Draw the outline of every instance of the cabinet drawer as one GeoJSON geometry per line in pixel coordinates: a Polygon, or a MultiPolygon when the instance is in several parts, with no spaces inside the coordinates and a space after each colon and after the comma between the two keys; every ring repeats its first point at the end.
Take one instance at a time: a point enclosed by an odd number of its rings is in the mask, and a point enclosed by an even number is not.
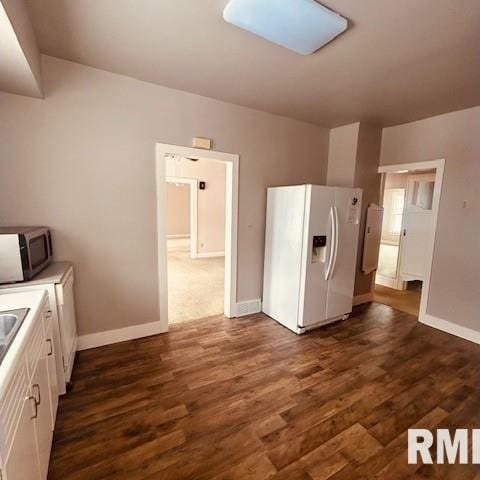
{"type": "Polygon", "coordinates": [[[13,439],[25,400],[29,393],[29,378],[25,361],[21,359],[18,364],[5,391],[4,395],[0,400],[0,454],[1,458],[6,459],[9,453],[13,439]]]}

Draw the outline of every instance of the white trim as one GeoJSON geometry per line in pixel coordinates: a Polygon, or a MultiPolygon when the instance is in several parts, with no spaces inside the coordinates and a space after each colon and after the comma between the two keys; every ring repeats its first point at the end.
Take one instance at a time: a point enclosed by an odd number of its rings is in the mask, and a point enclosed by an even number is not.
{"type": "Polygon", "coordinates": [[[166,190],[165,185],[165,155],[178,155],[192,158],[214,160],[225,162],[226,166],[226,211],[225,234],[225,272],[224,315],[228,317],[234,317],[236,310],[237,280],[237,247],[238,201],[239,167],[239,155],[190,147],[157,143],[156,148],[157,209],[157,236],[160,322],[164,328],[168,331],[168,304],[167,257],[165,211],[166,190]]]}
{"type": "Polygon", "coordinates": [[[432,227],[433,233],[427,246],[426,258],[427,268],[425,274],[425,279],[423,280],[419,313],[419,321],[423,323],[426,318],[431,276],[437,224],[444,171],[445,159],[439,159],[435,160],[384,166],[379,166],[378,173],[397,172],[400,170],[408,170],[435,169],[435,182],[432,206],[432,214],[433,218],[432,227]]]}
{"type": "Polygon", "coordinates": [[[386,287],[398,290],[405,290],[407,287],[407,283],[399,278],[398,271],[397,267],[397,276],[394,278],[388,277],[384,275],[377,273],[375,276],[375,283],[386,287]]]}
{"type": "Polygon", "coordinates": [[[169,234],[171,235],[167,235],[167,239],[189,239],[190,237],[190,235],[188,234],[169,234]]]}
{"type": "Polygon", "coordinates": [[[161,323],[161,322],[156,321],[154,322],[130,326],[113,330],[106,331],[83,335],[78,337],[77,351],[89,349],[121,342],[163,333],[167,331],[161,323]]]}
{"type": "Polygon", "coordinates": [[[421,322],[422,323],[431,327],[436,328],[445,332],[456,336],[475,343],[480,344],[480,332],[457,324],[428,314],[425,314],[421,322]]]}
{"type": "Polygon", "coordinates": [[[225,252],[224,251],[222,252],[203,252],[197,253],[197,257],[195,258],[208,258],[219,257],[223,257],[225,256],[225,252]]]}
{"type": "Polygon", "coordinates": [[[353,306],[354,306],[366,303],[372,302],[374,298],[374,295],[372,291],[368,293],[354,296],[353,299],[353,306]]]}
{"type": "Polygon", "coordinates": [[[417,170],[421,170],[436,169],[440,166],[444,166],[445,159],[435,159],[437,160],[424,161],[408,163],[400,164],[385,165],[379,166],[378,171],[380,173],[397,173],[402,170],[408,170],[406,171],[417,170]]]}
{"type": "MultiPolygon", "coordinates": [[[[190,233],[189,237],[191,238],[190,245],[190,254],[191,258],[197,258],[198,238],[198,179],[170,176],[166,176],[164,180],[168,183],[180,183],[189,185],[190,191],[190,233]]],[[[171,239],[171,236],[167,237],[171,239]]]]}

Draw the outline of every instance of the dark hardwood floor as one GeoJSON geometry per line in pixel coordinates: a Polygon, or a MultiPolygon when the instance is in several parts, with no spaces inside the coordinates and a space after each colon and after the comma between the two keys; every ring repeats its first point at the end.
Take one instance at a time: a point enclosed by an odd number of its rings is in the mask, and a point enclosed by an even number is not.
{"type": "Polygon", "coordinates": [[[141,479],[372,479],[423,478],[480,479],[477,465],[407,465],[407,428],[414,426],[433,429],[453,427],[480,428],[480,347],[417,323],[416,318],[383,305],[374,303],[357,309],[350,319],[298,337],[262,314],[237,319],[211,318],[174,326],[170,333],[86,351],[79,352],[73,376],[74,388],[60,403],[49,475],[50,480],[141,479]]]}

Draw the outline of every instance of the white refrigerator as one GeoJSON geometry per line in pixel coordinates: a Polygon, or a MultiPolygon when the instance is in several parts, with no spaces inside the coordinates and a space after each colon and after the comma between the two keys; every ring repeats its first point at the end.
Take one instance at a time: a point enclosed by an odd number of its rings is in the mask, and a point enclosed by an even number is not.
{"type": "Polygon", "coordinates": [[[351,312],[355,277],[362,193],[361,189],[310,185],[268,188],[267,199],[263,300],[262,307],[263,312],[296,333],[303,333],[310,329],[344,318],[351,312]]]}

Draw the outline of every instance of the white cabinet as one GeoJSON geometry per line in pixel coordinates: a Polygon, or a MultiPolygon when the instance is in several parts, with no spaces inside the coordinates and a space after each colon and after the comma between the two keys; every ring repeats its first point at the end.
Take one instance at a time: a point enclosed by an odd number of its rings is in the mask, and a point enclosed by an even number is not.
{"type": "Polygon", "coordinates": [[[12,480],[39,479],[38,459],[36,449],[36,440],[34,432],[33,421],[35,406],[35,401],[31,393],[27,371],[26,364],[24,360],[19,366],[5,398],[0,409],[0,415],[5,436],[2,436],[2,457],[7,460],[2,469],[3,475],[2,480],[12,480]],[[7,416],[10,410],[11,415],[7,416]]]}
{"type": "Polygon", "coordinates": [[[53,426],[58,400],[55,396],[57,392],[54,351],[49,349],[48,334],[51,330],[51,322],[48,316],[47,300],[29,326],[28,337],[11,370],[10,379],[0,401],[0,455],[2,480],[43,480],[47,478],[49,460],[53,436],[53,426]],[[54,383],[49,379],[54,378],[54,383]]]}
{"type": "Polygon", "coordinates": [[[38,274],[33,280],[12,285],[0,285],[0,294],[7,293],[13,293],[38,290],[47,292],[48,296],[49,309],[51,313],[51,317],[53,350],[55,351],[57,383],[58,394],[66,393],[67,385],[70,380],[74,362],[78,337],[77,332],[74,299],[74,273],[72,264],[68,262],[54,262],[43,271],[38,274]]]}
{"type": "Polygon", "coordinates": [[[73,289],[74,281],[73,269],[70,269],[68,273],[60,283],[55,284],[55,291],[56,307],[61,338],[63,355],[64,368],[66,381],[70,380],[72,370],[76,351],[77,341],[77,337],[76,320],[73,289]]]}

